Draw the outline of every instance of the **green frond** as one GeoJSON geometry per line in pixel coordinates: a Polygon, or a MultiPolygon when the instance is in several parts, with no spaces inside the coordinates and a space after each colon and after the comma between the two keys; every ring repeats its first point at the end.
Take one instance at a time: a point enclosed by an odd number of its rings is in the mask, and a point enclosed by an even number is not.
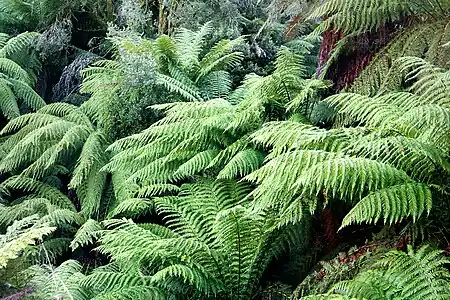
{"type": "Polygon", "coordinates": [[[8,40],[5,44],[0,50],[0,57],[5,58],[9,58],[18,52],[24,51],[28,50],[28,48],[33,42],[38,35],[39,37],[39,33],[33,32],[24,32],[8,40]]]}
{"type": "Polygon", "coordinates": [[[329,151],[338,152],[347,145],[354,138],[355,140],[364,136],[366,129],[361,127],[342,129],[336,129],[326,130],[306,124],[294,121],[277,121],[275,122],[267,122],[258,130],[251,135],[253,142],[266,148],[273,148],[272,152],[269,154],[269,158],[294,149],[317,149],[329,151]]]}
{"type": "Polygon", "coordinates": [[[81,247],[91,244],[98,238],[99,234],[100,231],[103,230],[103,226],[98,222],[92,219],[89,219],[79,228],[70,244],[70,246],[72,250],[73,251],[81,247]]]}
{"type": "Polygon", "coordinates": [[[335,153],[315,150],[299,150],[292,151],[274,158],[269,161],[259,169],[245,177],[246,180],[258,184],[257,188],[252,192],[254,199],[255,209],[258,211],[278,205],[281,199],[292,199],[297,191],[292,188],[302,173],[318,164],[320,162],[342,158],[342,156],[335,153]]]}
{"type": "Polygon", "coordinates": [[[107,173],[100,172],[100,166],[97,167],[99,168],[93,169],[82,186],[76,189],[77,196],[79,197],[81,204],[81,212],[84,217],[88,218],[92,218],[101,219],[102,197],[105,189],[107,177],[107,173]]]}
{"type": "Polygon", "coordinates": [[[137,195],[140,197],[147,198],[160,195],[167,193],[176,193],[180,191],[180,189],[178,186],[171,184],[155,184],[153,185],[149,185],[145,186],[140,189],[139,190],[137,195]]]}
{"type": "Polygon", "coordinates": [[[20,116],[20,112],[16,98],[12,90],[10,85],[5,83],[5,80],[0,80],[0,109],[5,117],[10,120],[16,118],[20,116]]]}
{"type": "Polygon", "coordinates": [[[250,189],[249,185],[230,180],[222,181],[200,180],[196,183],[183,185],[178,196],[167,196],[153,199],[156,212],[162,216],[166,227],[153,224],[136,224],[128,220],[110,220],[109,230],[103,231],[98,250],[105,254],[110,255],[115,264],[126,266],[130,273],[107,270],[88,276],[93,281],[87,285],[115,291],[132,285],[161,287],[170,294],[178,295],[180,291],[176,286],[184,291],[188,290],[201,297],[224,297],[228,299],[246,299],[253,291],[252,280],[259,277],[273,256],[280,252],[276,250],[266,253],[264,249],[282,249],[294,239],[298,232],[273,231],[273,219],[265,215],[254,214],[250,209],[243,207],[248,205],[247,195],[250,189]],[[148,263],[146,267],[150,276],[137,278],[134,274],[140,271],[144,261],[148,263]]]}
{"type": "Polygon", "coordinates": [[[104,292],[91,299],[94,300],[146,300],[148,299],[163,300],[167,299],[167,292],[158,287],[151,286],[147,286],[138,286],[126,287],[119,289],[104,292]]]}
{"type": "Polygon", "coordinates": [[[288,111],[306,111],[308,114],[308,107],[311,109],[316,101],[317,102],[319,97],[319,93],[326,90],[330,88],[330,84],[322,80],[312,79],[308,79],[310,80],[306,80],[304,87],[299,94],[288,103],[287,108],[288,111]]]}
{"type": "Polygon", "coordinates": [[[366,127],[375,128],[385,124],[389,125],[392,124],[401,117],[402,113],[406,111],[405,109],[399,110],[399,106],[377,99],[375,99],[362,95],[350,93],[341,93],[330,97],[325,100],[333,106],[337,108],[339,113],[350,119],[347,123],[356,120],[365,123],[366,127]]]}
{"type": "Polygon", "coordinates": [[[448,109],[450,105],[449,100],[447,96],[450,84],[449,72],[445,69],[436,66],[421,58],[408,56],[400,58],[396,61],[394,66],[404,73],[406,73],[405,78],[408,82],[413,82],[413,83],[410,89],[415,93],[421,96],[423,104],[437,104],[447,108],[448,109]]]}
{"type": "Polygon", "coordinates": [[[8,122],[8,124],[0,131],[0,135],[4,136],[9,135],[14,133],[20,129],[22,129],[28,125],[28,128],[34,130],[59,120],[59,118],[50,115],[37,113],[28,113],[30,114],[25,114],[18,117],[8,122]]]}
{"type": "Polygon", "coordinates": [[[211,162],[217,155],[220,151],[213,149],[200,152],[187,161],[178,168],[173,175],[173,178],[179,181],[180,180],[190,177],[201,172],[205,170],[211,162]]]}
{"type": "Polygon", "coordinates": [[[34,291],[33,295],[39,299],[50,299],[55,298],[85,300],[90,299],[84,290],[80,286],[80,282],[85,276],[81,273],[82,265],[78,262],[74,260],[67,260],[57,267],[47,265],[39,266],[33,266],[31,269],[32,278],[30,285],[34,291]]]}
{"type": "Polygon", "coordinates": [[[153,56],[157,61],[159,66],[165,66],[166,63],[176,61],[179,59],[179,54],[177,51],[176,41],[168,36],[166,35],[162,35],[155,39],[153,46],[153,56]]]}
{"type": "Polygon", "coordinates": [[[248,148],[249,142],[249,135],[245,135],[239,139],[226,147],[225,149],[220,151],[217,156],[213,159],[207,168],[213,168],[222,167],[227,163],[238,153],[248,148]]]}
{"type": "Polygon", "coordinates": [[[150,277],[131,273],[122,273],[107,271],[95,271],[90,275],[85,277],[80,283],[81,286],[87,288],[92,289],[97,296],[92,299],[135,299],[129,297],[136,294],[137,299],[164,299],[164,293],[159,289],[150,285],[150,277]],[[157,297],[154,298],[142,298],[150,295],[157,297]],[[116,297],[118,298],[111,298],[116,297]]]}
{"type": "Polygon", "coordinates": [[[23,253],[23,257],[27,259],[31,264],[36,265],[44,263],[56,263],[63,255],[67,253],[69,248],[70,238],[59,238],[53,236],[52,238],[43,240],[42,242],[36,245],[26,248],[23,253]]]}
{"type": "Polygon", "coordinates": [[[0,48],[3,48],[6,44],[10,38],[10,36],[8,34],[4,33],[0,33],[0,48]]]}
{"type": "Polygon", "coordinates": [[[407,136],[417,137],[422,132],[432,128],[438,138],[442,131],[447,131],[450,126],[450,113],[448,109],[436,104],[423,104],[421,98],[413,94],[401,92],[399,93],[389,93],[384,95],[371,98],[366,96],[350,93],[340,93],[325,100],[338,109],[338,113],[346,120],[344,123],[358,122],[363,123],[369,128],[374,128],[382,130],[396,130],[407,136]]]}
{"type": "Polygon", "coordinates": [[[237,153],[223,168],[219,173],[217,177],[219,179],[231,179],[239,177],[243,177],[258,169],[262,164],[264,160],[264,155],[259,151],[251,149],[247,149],[237,153]]]}
{"type": "Polygon", "coordinates": [[[72,129],[73,123],[61,120],[56,122],[51,123],[33,131],[28,134],[13,147],[6,157],[5,156],[0,165],[1,172],[10,172],[19,169],[23,164],[31,162],[43,155],[46,150],[56,144],[58,139],[62,139],[66,133],[72,129]]]}
{"type": "Polygon", "coordinates": [[[182,66],[189,72],[191,71],[193,67],[198,67],[199,63],[199,56],[202,50],[202,47],[205,41],[206,36],[212,32],[213,29],[211,21],[203,25],[197,32],[193,32],[187,29],[181,28],[176,31],[174,35],[174,39],[176,42],[176,48],[179,55],[179,60],[182,66]]]}
{"type": "Polygon", "coordinates": [[[99,163],[101,168],[105,162],[106,164],[106,154],[105,154],[107,143],[105,135],[101,132],[97,131],[90,134],[85,141],[72,176],[69,186],[74,189],[79,188],[87,179],[91,172],[92,173],[93,169],[97,168],[99,163]]]}
{"type": "Polygon", "coordinates": [[[360,137],[351,141],[343,150],[346,154],[364,157],[382,162],[388,163],[408,173],[411,177],[422,181],[429,182],[433,181],[440,172],[450,173],[450,166],[445,153],[436,147],[422,140],[396,135],[388,136],[384,137],[375,132],[364,137],[360,137]]]}
{"type": "Polygon", "coordinates": [[[214,232],[217,236],[217,242],[228,254],[230,259],[228,267],[229,269],[226,280],[234,282],[238,284],[236,287],[234,296],[236,299],[247,298],[246,293],[251,292],[244,286],[238,286],[241,284],[246,284],[251,278],[251,271],[254,253],[246,251],[246,249],[256,249],[259,245],[260,241],[258,237],[264,234],[264,224],[258,215],[251,215],[250,211],[240,206],[236,207],[220,212],[213,227],[214,232]]]}
{"type": "MultiPolygon", "coordinates": [[[[448,59],[448,51],[441,46],[447,41],[448,29],[447,20],[440,18],[436,19],[430,19],[425,22],[416,22],[399,31],[385,47],[372,58],[368,66],[363,69],[361,73],[348,89],[348,91],[355,92],[366,95],[375,95],[386,90],[391,91],[397,91],[402,88],[403,72],[411,70],[402,70],[402,64],[398,65],[397,60],[409,56],[423,57],[432,62],[444,66],[448,59]]],[[[419,70],[422,68],[417,64],[419,70]]],[[[431,1],[426,2],[431,3],[431,1]]]]}
{"type": "Polygon", "coordinates": [[[323,189],[327,189],[327,193],[333,197],[346,198],[351,200],[361,198],[363,193],[385,188],[393,185],[410,181],[406,173],[391,166],[376,161],[363,158],[358,158],[342,157],[319,162],[305,170],[299,177],[292,188],[310,196],[319,194],[323,189]]]}
{"type": "MultiPolygon", "coordinates": [[[[311,300],[358,300],[359,298],[350,297],[346,295],[342,295],[326,294],[322,294],[320,295],[312,295],[303,297],[300,299],[311,300]]],[[[363,299],[365,299],[364,297],[363,299]]]]}
{"type": "Polygon", "coordinates": [[[10,205],[0,205],[0,224],[3,226],[7,226],[11,224],[16,220],[20,220],[33,215],[37,214],[40,216],[47,213],[49,207],[51,203],[48,199],[42,198],[36,198],[26,198],[19,202],[20,200],[10,205]]]}
{"type": "Polygon", "coordinates": [[[184,120],[195,119],[201,119],[211,117],[221,113],[230,113],[234,111],[233,106],[227,101],[223,99],[214,99],[209,101],[203,102],[192,102],[194,103],[178,102],[172,103],[152,106],[152,108],[161,111],[165,113],[165,117],[161,120],[156,123],[160,125],[174,123],[179,122],[184,120]]]}
{"type": "Polygon", "coordinates": [[[53,187],[36,180],[29,178],[21,176],[12,176],[5,180],[0,184],[0,189],[8,191],[11,193],[15,190],[32,193],[40,197],[48,199],[52,204],[58,207],[74,211],[74,207],[71,201],[62,193],[57,189],[53,187]]]}
{"type": "Polygon", "coordinates": [[[130,198],[120,202],[108,215],[107,218],[112,218],[120,216],[129,217],[137,217],[148,212],[153,210],[154,204],[151,200],[143,198],[130,198]]]}
{"type": "Polygon", "coordinates": [[[82,142],[87,139],[90,133],[86,127],[78,125],[75,125],[66,132],[59,141],[47,149],[31,164],[22,172],[22,175],[36,179],[40,179],[48,174],[58,163],[62,163],[65,159],[69,158],[76,154],[80,147],[82,142]]]}
{"type": "Polygon", "coordinates": [[[41,222],[47,223],[53,226],[57,226],[59,227],[64,224],[82,224],[84,220],[83,219],[80,215],[72,210],[66,209],[56,209],[54,210],[49,212],[48,214],[41,218],[41,222]]]}
{"type": "Polygon", "coordinates": [[[441,251],[430,249],[428,245],[423,246],[415,252],[409,244],[407,253],[395,250],[387,253],[379,260],[374,264],[373,269],[359,273],[353,280],[344,281],[337,284],[332,288],[332,292],[358,298],[375,299],[447,299],[450,294],[450,289],[448,282],[450,275],[445,266],[449,264],[448,259],[443,256],[441,251]]]}
{"type": "Polygon", "coordinates": [[[22,99],[23,103],[27,105],[30,109],[37,110],[41,108],[46,105],[45,101],[28,85],[22,81],[20,80],[10,79],[10,80],[13,85],[12,84],[12,89],[14,93],[18,98],[22,99]]]}
{"type": "MultiPolygon", "coordinates": [[[[403,1],[371,0],[354,0],[350,1],[340,0],[331,0],[326,2],[319,6],[310,14],[309,18],[312,19],[316,18],[327,17],[327,26],[320,31],[326,30],[329,26],[336,30],[341,30],[346,34],[359,34],[368,31],[375,31],[381,26],[387,23],[393,23],[402,19],[411,14],[422,14],[430,17],[426,14],[441,16],[442,10],[431,1],[422,3],[407,3],[403,1]]],[[[448,3],[444,1],[442,5],[448,8],[448,3]]]]}
{"type": "Polygon", "coordinates": [[[190,86],[186,85],[179,81],[169,76],[162,74],[158,74],[157,81],[157,82],[165,87],[168,91],[176,93],[183,97],[189,101],[201,101],[201,97],[197,89],[192,89],[190,86]]]}
{"type": "Polygon", "coordinates": [[[42,224],[38,223],[38,216],[34,215],[20,220],[16,220],[12,225],[8,227],[5,235],[0,235],[0,269],[6,267],[9,261],[18,257],[22,251],[30,245],[34,245],[37,240],[42,240],[42,238],[56,230],[56,227],[49,227],[48,224],[42,224]]]}
{"type": "Polygon", "coordinates": [[[208,295],[212,294],[214,295],[218,293],[222,288],[221,283],[214,279],[208,276],[208,274],[204,274],[201,270],[180,264],[173,264],[159,271],[153,275],[151,279],[151,283],[155,285],[164,285],[164,283],[170,280],[172,281],[176,278],[180,278],[184,284],[189,285],[193,285],[198,292],[208,295]]]}
{"type": "MultiPolygon", "coordinates": [[[[65,118],[69,118],[69,116],[76,115],[74,116],[79,116],[80,120],[79,124],[82,125],[86,125],[91,124],[88,118],[84,115],[83,117],[83,112],[80,111],[79,107],[76,106],[68,103],[50,103],[38,110],[38,113],[50,115],[65,118]],[[84,121],[88,122],[85,124],[84,121]]],[[[68,119],[68,121],[72,121],[76,123],[79,123],[72,119],[68,119]]]]}
{"type": "Polygon", "coordinates": [[[199,63],[200,67],[199,75],[195,81],[197,82],[200,78],[207,74],[211,71],[217,69],[221,69],[234,66],[242,60],[242,54],[238,52],[229,53],[233,48],[243,43],[244,39],[242,37],[232,40],[224,40],[220,41],[215,45],[211,49],[203,58],[199,63]]]}
{"type": "Polygon", "coordinates": [[[0,72],[4,74],[8,77],[21,81],[28,84],[31,84],[31,80],[28,74],[20,65],[13,61],[9,59],[0,57],[0,72]]]}
{"type": "Polygon", "coordinates": [[[211,99],[224,97],[228,95],[232,89],[232,82],[230,74],[228,72],[221,70],[217,71],[213,71],[201,78],[197,84],[198,84],[202,97],[207,100],[211,99]]]}
{"type": "Polygon", "coordinates": [[[389,187],[372,192],[359,201],[346,216],[343,221],[341,227],[342,228],[355,223],[375,223],[382,218],[384,223],[392,224],[397,223],[403,219],[412,216],[414,221],[420,217],[425,212],[430,213],[432,205],[432,195],[430,189],[427,185],[419,183],[407,183],[389,187]]]}

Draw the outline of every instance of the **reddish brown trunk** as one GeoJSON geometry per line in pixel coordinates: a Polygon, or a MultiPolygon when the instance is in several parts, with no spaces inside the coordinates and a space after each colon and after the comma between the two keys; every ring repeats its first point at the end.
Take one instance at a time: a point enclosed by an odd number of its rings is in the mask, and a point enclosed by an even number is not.
{"type": "MultiPolygon", "coordinates": [[[[326,78],[332,80],[335,84],[335,91],[339,92],[354,81],[365,67],[369,64],[373,57],[382,47],[386,46],[392,33],[394,30],[394,26],[383,26],[373,33],[364,33],[356,37],[349,39],[346,49],[340,55],[339,59],[333,63],[327,71],[326,78]]],[[[337,44],[344,36],[341,32],[330,29],[323,34],[323,39],[319,55],[318,74],[323,73],[323,68],[331,56],[337,44]]]]}
{"type": "Polygon", "coordinates": [[[339,221],[338,219],[329,208],[325,208],[321,213],[320,216],[323,232],[323,237],[325,241],[327,250],[331,251],[339,245],[340,241],[337,235],[337,232],[339,228],[339,221]]]}

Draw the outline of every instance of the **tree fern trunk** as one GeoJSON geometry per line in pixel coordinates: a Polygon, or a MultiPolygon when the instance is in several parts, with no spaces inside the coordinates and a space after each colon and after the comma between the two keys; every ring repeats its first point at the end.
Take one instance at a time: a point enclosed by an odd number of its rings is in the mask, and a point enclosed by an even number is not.
{"type": "MultiPolygon", "coordinates": [[[[344,89],[354,81],[365,67],[370,63],[373,57],[382,47],[386,46],[393,34],[396,30],[392,24],[388,24],[380,27],[380,29],[372,33],[364,33],[349,39],[348,45],[346,46],[337,63],[333,63],[327,71],[325,78],[331,79],[335,84],[335,91],[338,92],[344,89]]],[[[317,71],[317,75],[321,75],[324,71],[324,67],[336,48],[338,42],[346,36],[342,32],[333,29],[328,29],[323,35],[323,39],[320,50],[318,67],[317,71]]]]}

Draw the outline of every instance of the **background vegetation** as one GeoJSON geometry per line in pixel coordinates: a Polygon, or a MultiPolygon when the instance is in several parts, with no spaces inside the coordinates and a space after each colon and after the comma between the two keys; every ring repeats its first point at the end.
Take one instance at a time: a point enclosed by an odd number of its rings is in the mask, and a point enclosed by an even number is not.
{"type": "Polygon", "coordinates": [[[76,0],[0,0],[0,231],[0,298],[5,299],[265,299],[450,299],[450,213],[450,69],[450,0],[405,1],[401,0],[228,0],[224,1],[76,0]]]}

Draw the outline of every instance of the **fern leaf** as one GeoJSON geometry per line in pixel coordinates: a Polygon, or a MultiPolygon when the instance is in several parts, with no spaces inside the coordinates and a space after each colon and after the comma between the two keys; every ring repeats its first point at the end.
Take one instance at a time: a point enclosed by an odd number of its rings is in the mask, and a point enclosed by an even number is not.
{"type": "Polygon", "coordinates": [[[20,115],[20,111],[17,103],[16,98],[10,86],[6,84],[2,81],[0,81],[0,109],[5,117],[6,116],[7,119],[12,119],[16,118],[20,115]]]}
{"type": "Polygon", "coordinates": [[[23,82],[29,84],[31,84],[31,80],[28,74],[20,65],[9,59],[0,57],[0,71],[9,77],[23,82]]]}
{"type": "Polygon", "coordinates": [[[103,228],[103,226],[98,222],[94,220],[90,219],[89,219],[79,228],[70,244],[72,251],[76,250],[78,248],[91,244],[98,238],[99,234],[99,233],[103,228]]]}
{"type": "Polygon", "coordinates": [[[199,153],[180,166],[177,170],[173,175],[176,180],[180,180],[194,175],[204,170],[217,155],[220,151],[213,149],[211,150],[207,150],[199,153]]]}
{"type": "Polygon", "coordinates": [[[168,90],[171,92],[177,93],[188,100],[189,101],[201,101],[201,97],[196,89],[193,89],[186,85],[174,79],[173,78],[163,74],[158,74],[157,81],[158,83],[162,85],[168,90]]]}
{"type": "Polygon", "coordinates": [[[28,85],[23,82],[23,81],[12,79],[9,80],[13,83],[12,88],[15,94],[18,98],[22,99],[25,104],[30,108],[34,110],[37,110],[41,108],[46,105],[45,101],[28,85]]]}
{"type": "Polygon", "coordinates": [[[219,179],[230,179],[238,177],[242,177],[247,175],[256,170],[261,166],[264,160],[264,155],[260,152],[252,149],[248,149],[239,152],[229,161],[219,173],[217,177],[219,179]]]}
{"type": "Polygon", "coordinates": [[[7,179],[1,183],[1,189],[8,190],[21,190],[25,192],[30,192],[41,197],[43,197],[51,201],[52,204],[58,207],[74,211],[74,207],[71,201],[63,194],[55,188],[36,180],[29,178],[21,176],[12,176],[7,179]]]}
{"type": "Polygon", "coordinates": [[[132,217],[136,217],[152,210],[154,206],[153,202],[148,199],[140,198],[130,198],[120,202],[108,215],[108,218],[113,218],[119,216],[132,217]]]}
{"type": "Polygon", "coordinates": [[[392,186],[369,194],[356,204],[343,220],[341,227],[342,228],[355,223],[375,223],[382,217],[385,223],[397,223],[406,217],[412,216],[414,221],[421,216],[424,212],[429,213],[432,206],[432,197],[431,192],[428,186],[420,183],[409,183],[392,186]]]}

